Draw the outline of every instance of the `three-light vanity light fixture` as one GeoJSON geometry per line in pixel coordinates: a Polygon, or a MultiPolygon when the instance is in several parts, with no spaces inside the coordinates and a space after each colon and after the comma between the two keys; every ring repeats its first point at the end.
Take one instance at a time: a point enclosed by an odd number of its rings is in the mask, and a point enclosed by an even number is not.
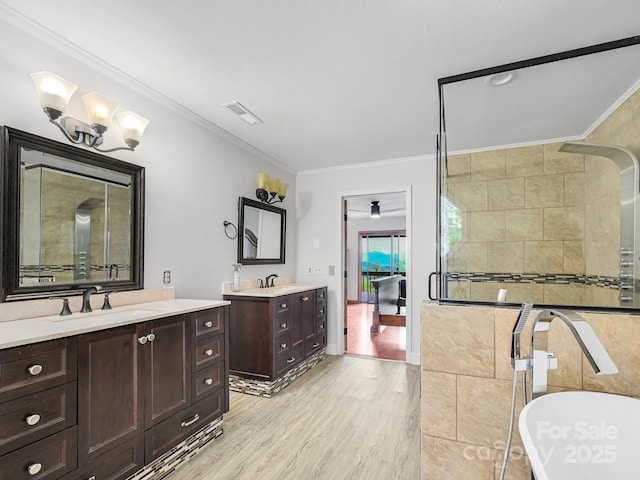
{"type": "Polygon", "coordinates": [[[256,192],[256,196],[261,202],[269,204],[282,202],[286,196],[288,188],[288,184],[277,178],[271,177],[265,173],[258,173],[256,176],[256,183],[257,187],[256,192]]]}
{"type": "Polygon", "coordinates": [[[140,141],[149,121],[145,118],[131,111],[122,112],[115,115],[120,125],[124,141],[127,146],[105,149],[100,148],[103,142],[103,135],[110,126],[114,115],[118,107],[116,102],[95,92],[87,93],[81,97],[85,106],[88,118],[88,123],[69,116],[62,116],[66,109],[71,97],[77,88],[75,84],[59,76],[46,71],[31,74],[39,96],[41,106],[51,122],[58,127],[68,140],[75,144],[82,144],[102,152],[111,152],[119,150],[129,150],[133,151],[140,141]]]}

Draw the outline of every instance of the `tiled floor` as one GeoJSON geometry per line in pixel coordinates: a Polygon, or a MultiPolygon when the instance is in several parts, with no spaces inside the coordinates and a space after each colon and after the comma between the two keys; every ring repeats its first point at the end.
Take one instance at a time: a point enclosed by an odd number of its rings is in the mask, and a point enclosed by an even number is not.
{"type": "Polygon", "coordinates": [[[373,304],[350,304],[348,308],[347,329],[348,327],[347,342],[347,349],[346,354],[351,355],[371,357],[383,359],[405,361],[406,359],[406,327],[382,326],[380,334],[370,334],[370,328],[373,308],[373,304]]]}

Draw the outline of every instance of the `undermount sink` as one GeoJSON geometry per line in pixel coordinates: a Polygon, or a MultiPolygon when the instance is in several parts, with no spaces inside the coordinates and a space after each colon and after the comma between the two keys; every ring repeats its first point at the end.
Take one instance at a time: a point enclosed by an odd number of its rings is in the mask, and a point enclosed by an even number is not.
{"type": "Polygon", "coordinates": [[[548,394],[535,399],[523,408],[519,418],[519,428],[523,443],[536,480],[612,480],[637,478],[640,471],[640,400],[619,395],[582,391],[574,391],[548,394]]]}

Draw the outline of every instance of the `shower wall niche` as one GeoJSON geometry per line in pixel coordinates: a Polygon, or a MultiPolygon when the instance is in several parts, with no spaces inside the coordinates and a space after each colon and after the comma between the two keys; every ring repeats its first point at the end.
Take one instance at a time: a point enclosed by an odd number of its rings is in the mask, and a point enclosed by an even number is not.
{"type": "MultiPolygon", "coordinates": [[[[441,176],[441,278],[441,299],[495,302],[500,289],[507,289],[507,301],[515,303],[526,301],[540,304],[615,307],[639,307],[635,275],[625,275],[624,262],[635,262],[640,253],[634,246],[637,229],[638,172],[636,167],[624,172],[607,157],[560,151],[565,142],[550,143],[447,156],[441,176]],[[634,185],[632,194],[627,196],[621,222],[621,179],[634,185]],[[626,236],[628,242],[622,246],[621,239],[626,236]],[[631,234],[632,247],[627,246],[631,234]]],[[[578,143],[620,146],[636,157],[640,154],[640,93],[636,91],[578,143]]]]}
{"type": "Polygon", "coordinates": [[[40,165],[23,166],[21,178],[20,259],[20,284],[25,286],[46,283],[75,283],[130,279],[130,194],[128,186],[50,168],[40,165]]]}

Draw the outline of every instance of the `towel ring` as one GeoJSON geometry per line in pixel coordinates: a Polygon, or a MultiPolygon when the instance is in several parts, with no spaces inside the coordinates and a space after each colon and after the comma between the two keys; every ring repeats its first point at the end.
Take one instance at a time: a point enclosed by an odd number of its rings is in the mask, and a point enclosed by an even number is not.
{"type": "Polygon", "coordinates": [[[225,235],[230,239],[236,239],[238,233],[237,228],[234,224],[230,222],[225,220],[222,225],[225,227],[225,235]],[[233,236],[229,235],[228,227],[230,226],[233,227],[233,232],[234,230],[233,236]]]}

